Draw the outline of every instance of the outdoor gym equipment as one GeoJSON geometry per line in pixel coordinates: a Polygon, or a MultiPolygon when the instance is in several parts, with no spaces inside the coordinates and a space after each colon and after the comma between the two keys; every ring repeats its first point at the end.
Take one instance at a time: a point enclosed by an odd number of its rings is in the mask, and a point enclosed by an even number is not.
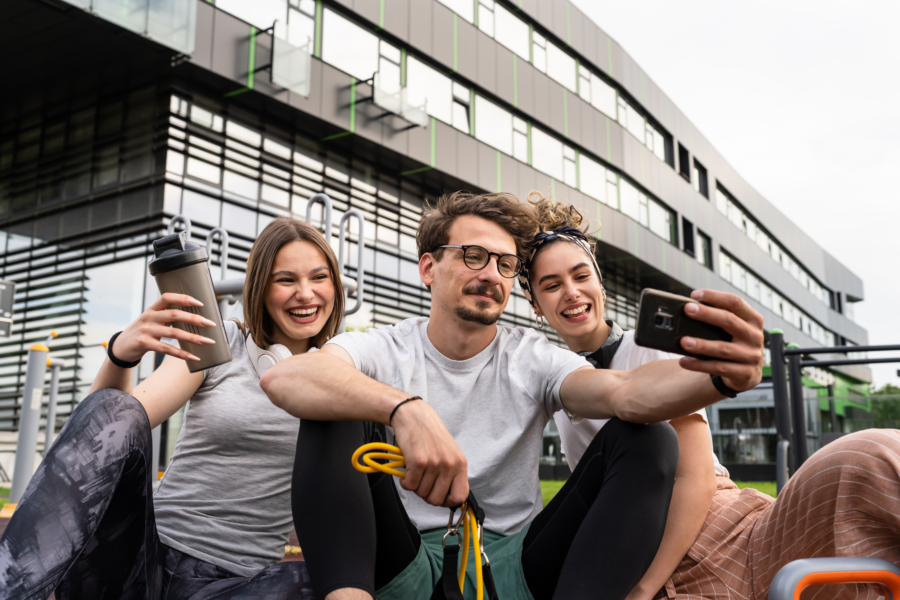
{"type": "Polygon", "coordinates": [[[849,352],[871,352],[900,351],[900,345],[862,346],[843,346],[800,348],[793,344],[785,345],[783,332],[777,329],[770,332],[771,367],[777,436],[777,489],[779,494],[791,475],[809,458],[806,436],[806,411],[803,398],[802,369],[806,367],[824,367],[875,364],[900,362],[900,358],[875,358],[803,360],[804,356],[823,354],[845,354],[849,352]]]}
{"type": "Polygon", "coordinates": [[[872,558],[845,558],[821,558],[796,560],[783,567],[776,575],[769,590],[769,600],[800,600],[801,594],[805,588],[813,585],[851,583],[863,583],[880,584],[883,588],[886,600],[900,600],[900,569],[885,560],[872,558]]]}

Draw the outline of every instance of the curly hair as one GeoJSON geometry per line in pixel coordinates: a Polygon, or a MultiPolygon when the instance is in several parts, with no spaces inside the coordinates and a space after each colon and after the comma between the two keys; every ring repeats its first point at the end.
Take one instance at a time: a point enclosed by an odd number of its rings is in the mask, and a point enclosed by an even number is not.
{"type": "MultiPolygon", "coordinates": [[[[553,231],[564,226],[571,226],[584,232],[588,238],[587,242],[592,251],[596,251],[596,242],[588,228],[590,223],[573,205],[557,202],[537,191],[531,191],[526,198],[535,211],[538,225],[538,229],[534,234],[547,231],[553,231]]],[[[532,244],[530,241],[527,248],[531,249],[532,244]]],[[[599,232],[599,228],[594,233],[599,232]]]]}

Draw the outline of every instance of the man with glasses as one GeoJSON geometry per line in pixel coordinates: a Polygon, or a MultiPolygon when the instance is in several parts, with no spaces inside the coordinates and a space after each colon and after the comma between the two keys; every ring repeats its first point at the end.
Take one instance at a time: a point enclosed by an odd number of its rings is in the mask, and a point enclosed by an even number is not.
{"type": "MultiPolygon", "coordinates": [[[[428,599],[441,597],[441,541],[447,529],[448,507],[463,503],[471,490],[486,513],[484,540],[500,598],[623,598],[639,580],[653,559],[663,533],[678,455],[676,436],[666,420],[690,413],[723,397],[706,374],[681,369],[677,361],[658,361],[634,371],[596,371],[581,356],[553,345],[535,329],[498,327],[496,323],[505,308],[528,241],[537,233],[532,207],[507,194],[474,195],[459,193],[444,197],[423,216],[417,234],[420,277],[431,293],[430,318],[411,318],[391,327],[338,335],[319,352],[292,357],[268,370],[260,383],[275,404],[303,420],[299,436],[292,493],[295,524],[313,584],[320,598],[428,599]],[[543,511],[538,470],[543,428],[559,409],[574,418],[613,418],[599,433],[561,492],[543,511]],[[382,473],[363,475],[350,466],[351,455],[359,446],[379,438],[397,444],[404,453],[408,473],[403,481],[382,473]]],[[[721,357],[753,349],[760,361],[734,368],[728,382],[743,391],[756,385],[762,376],[762,325],[741,341],[722,345],[721,357]]],[[[716,323],[734,316],[729,311],[704,305],[698,318],[716,323]]],[[[738,297],[714,294],[715,304],[750,310],[738,297]]],[[[475,598],[474,578],[469,578],[465,597],[475,598]]]]}

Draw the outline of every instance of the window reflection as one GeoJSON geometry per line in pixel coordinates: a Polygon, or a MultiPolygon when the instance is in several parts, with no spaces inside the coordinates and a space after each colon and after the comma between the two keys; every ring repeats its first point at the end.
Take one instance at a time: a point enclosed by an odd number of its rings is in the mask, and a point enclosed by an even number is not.
{"type": "Polygon", "coordinates": [[[548,41],[546,44],[547,62],[547,75],[568,89],[573,92],[577,92],[577,83],[576,62],[574,58],[569,55],[552,43],[548,41]]]}
{"type": "MultiPolygon", "coordinates": [[[[415,106],[421,106],[425,103],[428,114],[448,124],[454,124],[454,103],[453,84],[452,80],[414,57],[407,57],[407,96],[409,103],[415,106]]],[[[468,132],[468,123],[463,131],[468,132]]]]}
{"type": "Polygon", "coordinates": [[[378,71],[379,51],[379,39],[371,33],[340,15],[329,9],[324,9],[323,25],[322,58],[328,63],[361,80],[368,80],[378,71]]]}
{"type": "Polygon", "coordinates": [[[270,28],[276,20],[284,21],[286,18],[287,4],[286,0],[254,0],[249,2],[245,0],[216,0],[215,4],[219,8],[261,29],[270,28]]]}
{"type": "Polygon", "coordinates": [[[455,12],[464,19],[470,23],[474,23],[474,5],[472,0],[437,0],[455,12]]]}
{"type": "Polygon", "coordinates": [[[512,114],[501,108],[497,105],[481,97],[475,95],[475,134],[476,138],[507,154],[512,154],[513,139],[512,114]]]}

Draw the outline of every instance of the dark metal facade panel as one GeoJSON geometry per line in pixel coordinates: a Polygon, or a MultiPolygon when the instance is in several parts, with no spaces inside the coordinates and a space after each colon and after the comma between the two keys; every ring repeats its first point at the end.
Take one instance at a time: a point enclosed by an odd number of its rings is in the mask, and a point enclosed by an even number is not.
{"type": "Polygon", "coordinates": [[[477,81],[478,75],[478,63],[479,59],[477,49],[477,43],[478,30],[471,24],[462,19],[457,19],[457,72],[462,76],[472,81],[477,81]]]}
{"type": "Polygon", "coordinates": [[[320,117],[322,112],[322,87],[324,63],[318,60],[311,60],[310,77],[311,81],[309,97],[305,97],[299,94],[293,92],[289,92],[288,103],[295,108],[309,114],[320,117]]]}
{"type": "MultiPolygon", "coordinates": [[[[352,0],[352,7],[355,11],[357,13],[373,23],[380,25],[380,5],[383,0],[352,0]]],[[[347,0],[345,1],[350,2],[351,0],[347,0]]]]}
{"type": "Polygon", "coordinates": [[[460,135],[457,141],[457,175],[462,180],[477,185],[479,181],[479,169],[478,148],[481,144],[469,135],[460,135]]]}
{"type": "Polygon", "coordinates": [[[547,78],[550,104],[550,119],[546,122],[559,137],[565,138],[566,120],[566,96],[568,91],[560,85],[553,81],[547,78]]]}
{"type": "Polygon", "coordinates": [[[432,50],[432,12],[434,7],[437,6],[437,2],[433,0],[412,0],[410,6],[409,40],[411,45],[430,56],[433,55],[432,50]]]}
{"type": "Polygon", "coordinates": [[[214,19],[217,12],[213,6],[203,2],[197,3],[197,11],[195,37],[195,48],[191,58],[192,62],[208,70],[212,70],[213,35],[214,31],[214,19]]]}
{"type": "Polygon", "coordinates": [[[517,56],[516,57],[516,81],[517,89],[518,109],[529,115],[534,114],[534,74],[536,70],[531,64],[517,56]]]}
{"type": "Polygon", "coordinates": [[[478,176],[477,184],[481,188],[492,192],[497,190],[497,177],[498,151],[480,142],[477,142],[478,176]]]}
{"type": "Polygon", "coordinates": [[[410,157],[426,166],[432,165],[431,156],[432,145],[431,140],[432,133],[431,124],[428,128],[415,127],[409,130],[408,155],[410,157]]]}
{"type": "Polygon", "coordinates": [[[386,31],[404,41],[409,41],[409,37],[410,1],[415,2],[418,0],[383,0],[384,4],[384,27],[386,31]]]}
{"type": "Polygon", "coordinates": [[[517,102],[516,92],[515,91],[514,70],[517,66],[518,57],[513,53],[504,47],[497,46],[496,55],[496,93],[501,99],[510,105],[514,106],[517,102]]]}
{"type": "Polygon", "coordinates": [[[321,117],[327,121],[346,130],[350,130],[351,122],[351,77],[335,68],[323,63],[322,72],[321,99],[321,117]]]}
{"type": "Polygon", "coordinates": [[[216,11],[214,22],[214,30],[212,50],[212,71],[229,79],[246,81],[248,70],[249,46],[250,26],[244,22],[221,11],[216,11]]]}
{"type": "Polygon", "coordinates": [[[520,162],[510,156],[501,153],[499,180],[500,185],[498,189],[495,185],[494,191],[505,191],[515,189],[517,183],[518,173],[518,166],[520,162]]]}
{"type": "Polygon", "coordinates": [[[436,160],[435,167],[439,170],[459,178],[458,157],[458,139],[464,135],[450,126],[439,121],[435,121],[432,125],[436,128],[435,135],[435,154],[436,160]]]}
{"type": "Polygon", "coordinates": [[[459,19],[450,9],[439,3],[435,3],[433,7],[432,18],[432,56],[439,61],[452,68],[454,61],[454,20],[459,19]]]}
{"type": "Polygon", "coordinates": [[[476,34],[477,41],[476,45],[477,49],[477,84],[492,93],[496,93],[497,88],[496,65],[496,55],[499,45],[492,39],[479,30],[476,34]]]}

